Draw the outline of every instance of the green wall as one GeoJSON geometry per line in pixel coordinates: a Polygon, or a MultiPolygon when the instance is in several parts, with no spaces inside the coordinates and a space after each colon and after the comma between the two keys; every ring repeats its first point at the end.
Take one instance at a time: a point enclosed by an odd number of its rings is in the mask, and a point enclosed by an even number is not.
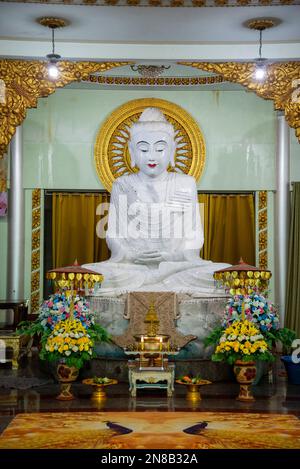
{"type": "Polygon", "coordinates": [[[300,181],[300,145],[295,135],[295,131],[291,128],[290,151],[290,178],[291,182],[298,181],[300,181]]]}
{"type": "Polygon", "coordinates": [[[93,155],[93,147],[98,130],[112,111],[122,104],[130,100],[146,97],[154,97],[166,99],[181,106],[192,115],[202,129],[207,147],[206,164],[202,178],[199,182],[199,188],[203,190],[245,190],[274,189],[275,115],[272,102],[265,101],[246,91],[157,91],[87,90],[65,89],[59,90],[48,98],[39,100],[38,108],[29,111],[24,126],[24,140],[25,164],[24,183],[27,188],[37,187],[56,189],[97,189],[102,187],[95,170],[93,155]]]}

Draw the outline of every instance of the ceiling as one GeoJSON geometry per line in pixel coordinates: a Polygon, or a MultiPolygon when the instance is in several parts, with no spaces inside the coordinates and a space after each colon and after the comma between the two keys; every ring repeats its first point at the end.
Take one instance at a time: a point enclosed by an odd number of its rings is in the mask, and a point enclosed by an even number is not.
{"type": "Polygon", "coordinates": [[[56,51],[66,58],[106,60],[172,60],[222,60],[226,59],[241,60],[251,60],[258,55],[258,32],[245,27],[244,22],[252,18],[263,17],[274,17],[281,20],[281,24],[263,32],[263,52],[268,58],[279,59],[296,59],[300,57],[300,5],[222,8],[218,7],[196,8],[163,8],[57,4],[50,4],[51,0],[46,3],[0,2],[0,56],[13,57],[43,57],[50,52],[51,42],[51,31],[37,23],[36,19],[42,16],[53,16],[67,18],[71,25],[55,30],[56,51]]]}
{"type": "Polygon", "coordinates": [[[109,7],[72,5],[0,2],[0,38],[10,39],[35,40],[49,41],[51,34],[50,30],[37,23],[36,18],[43,16],[56,16],[68,19],[71,24],[67,27],[56,30],[56,40],[72,42],[99,42],[170,43],[226,43],[230,42],[245,43],[249,42],[256,43],[258,38],[258,32],[244,28],[243,23],[250,18],[263,17],[274,17],[283,20],[280,25],[264,32],[264,42],[291,42],[300,41],[300,5],[259,7],[222,8],[218,7],[204,8],[169,8],[109,7]]]}

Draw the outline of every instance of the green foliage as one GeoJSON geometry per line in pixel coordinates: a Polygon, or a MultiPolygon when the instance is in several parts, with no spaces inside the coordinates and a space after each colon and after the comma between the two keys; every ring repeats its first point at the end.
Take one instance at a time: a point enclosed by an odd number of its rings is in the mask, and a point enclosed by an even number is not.
{"type": "MultiPolygon", "coordinates": [[[[16,332],[19,335],[30,335],[32,338],[35,334],[36,335],[40,337],[45,333],[45,330],[38,318],[34,321],[23,321],[18,324],[16,332]]],[[[50,329],[49,332],[50,334],[50,329]]]]}
{"type": "Polygon", "coordinates": [[[244,356],[239,353],[233,353],[232,350],[228,356],[227,355],[223,353],[214,353],[211,357],[212,361],[219,362],[219,361],[223,361],[225,360],[230,365],[234,364],[237,360],[245,362],[261,360],[259,361],[266,361],[271,362],[275,360],[275,357],[268,351],[261,353],[257,356],[245,355],[244,356]]]}
{"type": "Polygon", "coordinates": [[[276,339],[277,340],[282,344],[283,348],[283,353],[286,354],[291,354],[292,346],[293,341],[296,339],[296,332],[288,328],[284,327],[285,328],[279,329],[276,339]]]}
{"type": "Polygon", "coordinates": [[[224,328],[220,326],[218,327],[217,327],[211,332],[209,336],[208,336],[204,339],[204,343],[205,347],[212,345],[216,346],[218,344],[221,337],[224,331],[224,328]]]}

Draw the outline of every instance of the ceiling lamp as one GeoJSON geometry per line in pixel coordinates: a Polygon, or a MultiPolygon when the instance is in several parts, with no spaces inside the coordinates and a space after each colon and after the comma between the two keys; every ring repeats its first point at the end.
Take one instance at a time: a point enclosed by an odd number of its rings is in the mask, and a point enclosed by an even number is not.
{"type": "Polygon", "coordinates": [[[43,26],[50,28],[52,31],[52,53],[47,54],[48,64],[48,72],[49,78],[53,79],[57,79],[59,75],[59,70],[57,66],[57,62],[61,59],[60,55],[55,53],[55,39],[54,35],[55,29],[65,27],[70,23],[66,20],[61,18],[49,17],[42,17],[36,21],[43,26]]]}
{"type": "Polygon", "coordinates": [[[138,73],[144,77],[151,78],[157,77],[161,75],[162,75],[163,71],[170,68],[170,64],[169,66],[161,65],[160,66],[154,65],[130,65],[131,69],[136,72],[137,71],[138,73]]]}
{"type": "Polygon", "coordinates": [[[265,79],[266,73],[267,63],[267,59],[262,57],[262,34],[264,30],[271,28],[279,24],[281,21],[277,19],[272,18],[258,18],[247,21],[245,25],[250,29],[255,29],[253,30],[259,31],[259,55],[257,59],[255,59],[256,66],[255,69],[254,76],[256,80],[261,81],[265,79]]]}

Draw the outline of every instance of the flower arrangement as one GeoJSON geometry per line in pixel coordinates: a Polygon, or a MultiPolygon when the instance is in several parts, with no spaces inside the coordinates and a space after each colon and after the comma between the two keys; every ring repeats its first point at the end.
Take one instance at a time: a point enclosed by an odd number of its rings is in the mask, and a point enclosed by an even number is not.
{"type": "Polygon", "coordinates": [[[94,345],[96,341],[109,341],[110,337],[106,330],[98,324],[96,324],[94,315],[89,308],[89,304],[84,297],[77,295],[73,298],[62,293],[54,293],[41,305],[40,312],[36,320],[32,322],[28,321],[21,322],[18,326],[18,334],[25,334],[33,336],[37,334],[41,340],[41,349],[39,355],[42,360],[54,361],[62,359],[69,366],[82,367],[84,361],[91,359],[94,355],[94,345]]]}
{"type": "Polygon", "coordinates": [[[63,293],[56,293],[49,296],[49,299],[45,300],[41,306],[39,316],[39,322],[44,330],[53,330],[58,322],[69,318],[71,313],[71,302],[72,304],[72,313],[74,318],[79,320],[86,327],[90,327],[94,322],[94,316],[89,309],[89,304],[84,297],[82,297],[77,294],[75,297],[67,296],[63,293]]]}
{"type": "Polygon", "coordinates": [[[244,320],[237,320],[224,330],[223,331],[218,341],[215,351],[212,356],[212,361],[226,361],[230,364],[233,364],[237,359],[246,362],[259,360],[266,361],[273,361],[274,357],[269,350],[269,346],[257,327],[253,323],[246,319],[244,320]]]}
{"type": "Polygon", "coordinates": [[[251,293],[253,294],[242,296],[244,295],[235,295],[230,298],[227,303],[222,324],[223,329],[231,325],[236,321],[242,319],[243,309],[244,307],[244,318],[256,325],[267,340],[275,338],[276,334],[280,327],[278,314],[274,304],[270,302],[264,297],[256,293],[251,293]]]}
{"type": "Polygon", "coordinates": [[[42,349],[40,353],[40,358],[44,360],[53,361],[59,361],[63,359],[64,363],[69,366],[73,366],[79,369],[83,366],[84,361],[91,359],[94,355],[93,350],[94,342],[88,332],[87,328],[83,326],[80,320],[69,317],[69,318],[58,322],[51,333],[42,339],[42,349]]]}

